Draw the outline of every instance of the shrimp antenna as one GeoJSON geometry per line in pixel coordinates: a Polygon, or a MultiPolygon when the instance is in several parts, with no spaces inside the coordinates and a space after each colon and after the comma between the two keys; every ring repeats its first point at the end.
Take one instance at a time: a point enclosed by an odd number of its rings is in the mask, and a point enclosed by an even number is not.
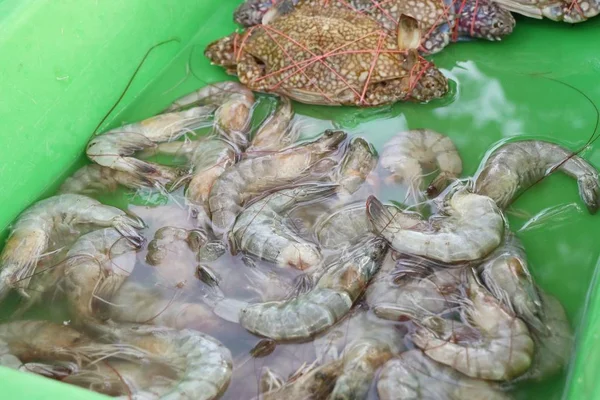
{"type": "Polygon", "coordinates": [[[109,110],[104,116],[98,124],[92,133],[92,136],[96,134],[97,130],[101,127],[106,120],[122,100],[132,84],[136,75],[137,75],[139,71],[152,51],[161,46],[168,43],[172,42],[176,42],[180,43],[182,39],[175,37],[170,39],[160,42],[150,47],[142,58],[121,94],[116,101],[109,110]]]}
{"type": "Polygon", "coordinates": [[[578,155],[596,141],[600,136],[596,136],[600,123],[600,110],[589,96],[581,90],[567,83],[551,77],[542,76],[543,79],[546,79],[563,85],[574,90],[582,95],[593,107],[596,113],[596,120],[593,132],[585,144],[575,152],[573,152],[567,157],[559,163],[553,166],[550,171],[536,181],[526,190],[516,196],[513,200],[513,202],[529,189],[543,180],[571,159],[578,155]]]}

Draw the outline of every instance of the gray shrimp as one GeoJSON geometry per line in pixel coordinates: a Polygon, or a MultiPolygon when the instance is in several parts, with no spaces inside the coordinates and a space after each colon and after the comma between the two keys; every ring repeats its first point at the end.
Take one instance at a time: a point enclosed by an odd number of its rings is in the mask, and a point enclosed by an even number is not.
{"type": "Polygon", "coordinates": [[[416,129],[399,133],[386,143],[381,158],[381,166],[392,173],[391,178],[395,181],[409,185],[409,193],[418,202],[422,199],[423,179],[426,175],[424,169],[431,170],[438,168],[439,172],[425,191],[430,196],[439,194],[448,184],[462,173],[462,163],[459,153],[450,138],[434,131],[426,129],[416,129]]]}
{"type": "Polygon", "coordinates": [[[580,196],[591,214],[595,214],[599,206],[600,186],[598,172],[591,164],[571,151],[557,144],[538,140],[527,140],[508,143],[501,146],[493,151],[481,168],[475,179],[475,192],[492,198],[501,209],[508,207],[515,198],[545,177],[558,170],[577,180],[580,196]]]}
{"type": "Polygon", "coordinates": [[[477,281],[473,270],[467,276],[467,285],[466,289],[467,299],[461,310],[464,323],[432,316],[415,321],[418,327],[410,337],[415,344],[429,357],[436,361],[453,368],[472,378],[491,380],[509,380],[524,374],[531,365],[534,353],[534,343],[526,324],[507,309],[477,281]]]}
{"type": "Polygon", "coordinates": [[[145,161],[134,157],[135,153],[142,150],[155,148],[158,143],[173,141],[188,133],[205,126],[214,108],[210,107],[197,107],[184,111],[158,115],[139,122],[116,128],[93,138],[87,145],[86,154],[91,161],[102,166],[139,176],[143,179],[152,182],[152,186],[166,186],[178,181],[187,172],[176,168],[145,161]]]}
{"type": "Polygon", "coordinates": [[[394,214],[385,208],[379,200],[372,196],[367,200],[367,212],[376,232],[390,242],[391,246],[398,252],[422,256],[447,263],[451,263],[481,259],[491,252],[501,243],[505,227],[504,217],[492,199],[485,196],[469,193],[463,188],[453,193],[449,200],[440,213],[431,217],[427,220],[420,219],[419,214],[400,211],[394,214]]]}
{"type": "MultiPolygon", "coordinates": [[[[207,400],[217,399],[224,393],[228,386],[232,375],[232,360],[230,351],[220,342],[208,335],[191,329],[178,330],[169,328],[135,324],[98,324],[87,327],[96,333],[104,341],[129,345],[148,352],[153,355],[153,360],[172,367],[180,373],[172,386],[160,397],[166,399],[184,399],[207,400]]],[[[140,388],[145,392],[153,392],[153,387],[140,388]]]]}
{"type": "Polygon", "coordinates": [[[290,266],[302,270],[315,266],[322,261],[322,255],[317,245],[302,238],[289,226],[285,222],[286,214],[299,204],[320,199],[335,193],[338,185],[304,184],[291,189],[283,190],[270,195],[254,203],[245,209],[237,218],[230,235],[235,252],[240,251],[275,264],[280,267],[290,266]]]}
{"type": "Polygon", "coordinates": [[[338,196],[342,202],[350,198],[361,186],[376,166],[377,162],[377,153],[373,145],[362,138],[358,137],[352,139],[346,152],[338,167],[332,172],[331,180],[339,185],[338,196]]]}
{"type": "Polygon", "coordinates": [[[27,289],[31,276],[35,270],[38,263],[45,253],[50,252],[69,244],[81,234],[100,227],[113,227],[123,236],[134,245],[139,246],[145,241],[137,229],[143,228],[145,224],[141,220],[127,215],[120,209],[102,204],[98,201],[82,195],[72,194],[61,194],[38,202],[20,214],[14,223],[9,237],[6,242],[0,257],[0,299],[4,298],[11,288],[17,289],[21,295],[28,298],[27,289]]]}
{"type": "Polygon", "coordinates": [[[71,193],[89,195],[101,193],[113,192],[120,186],[132,189],[140,189],[146,187],[153,187],[152,181],[145,178],[144,176],[121,171],[95,164],[84,165],[70,177],[66,179],[59,189],[58,194],[71,193]]]}
{"type": "Polygon", "coordinates": [[[542,322],[542,302],[532,277],[529,271],[525,251],[521,242],[514,234],[508,232],[502,245],[489,255],[478,268],[483,283],[494,296],[526,323],[539,330],[544,330],[545,326],[542,322]]]}
{"type": "Polygon", "coordinates": [[[206,106],[211,105],[218,106],[214,116],[214,124],[220,134],[239,148],[245,148],[248,143],[247,135],[250,128],[250,122],[255,101],[254,94],[247,88],[238,82],[228,81],[224,81],[208,85],[180,98],[172,103],[165,111],[171,112],[183,109],[188,107],[201,105],[206,106]]]}
{"type": "Polygon", "coordinates": [[[291,122],[295,115],[291,102],[287,97],[281,96],[278,100],[278,104],[275,110],[259,128],[252,139],[251,143],[246,151],[246,155],[251,156],[259,155],[270,152],[279,151],[292,145],[298,138],[301,132],[297,125],[291,122]]]}
{"type": "Polygon", "coordinates": [[[239,315],[239,323],[250,332],[276,340],[304,340],[312,337],[330,327],[347,314],[359,296],[363,293],[372,277],[376,274],[387,251],[385,242],[377,238],[372,238],[367,241],[358,245],[337,262],[326,268],[313,289],[292,299],[284,301],[275,301],[248,305],[242,309],[239,315]]]}
{"type": "Polygon", "coordinates": [[[403,353],[398,357],[387,362],[383,367],[377,383],[377,392],[380,400],[406,399],[417,400],[507,400],[512,398],[488,381],[471,378],[449,367],[431,360],[421,350],[413,350],[403,353]]]}
{"type": "Polygon", "coordinates": [[[304,177],[319,161],[333,153],[347,136],[345,132],[328,130],[320,137],[312,142],[300,144],[280,152],[243,160],[237,164],[227,169],[213,184],[209,196],[209,206],[214,230],[220,234],[231,227],[242,207],[252,196],[292,183],[304,177]]]}

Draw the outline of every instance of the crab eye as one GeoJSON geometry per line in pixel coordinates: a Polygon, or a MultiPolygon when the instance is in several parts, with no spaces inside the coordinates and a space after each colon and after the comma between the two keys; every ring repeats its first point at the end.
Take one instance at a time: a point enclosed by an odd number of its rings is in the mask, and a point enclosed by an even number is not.
{"type": "Polygon", "coordinates": [[[497,23],[496,21],[493,25],[494,28],[502,28],[504,26],[503,22],[499,21],[497,23]]]}

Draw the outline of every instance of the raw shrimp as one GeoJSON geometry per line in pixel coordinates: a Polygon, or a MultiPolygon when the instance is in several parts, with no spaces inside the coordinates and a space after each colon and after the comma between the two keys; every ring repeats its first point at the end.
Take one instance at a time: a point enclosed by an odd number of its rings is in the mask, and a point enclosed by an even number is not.
{"type": "Polygon", "coordinates": [[[219,106],[214,115],[215,125],[223,136],[240,148],[245,148],[248,142],[247,135],[250,128],[250,122],[253,108],[255,101],[254,95],[251,90],[239,83],[230,81],[225,81],[208,85],[198,90],[180,98],[171,104],[165,111],[170,112],[175,111],[192,106],[205,105],[212,105],[219,106]]]}
{"type": "Polygon", "coordinates": [[[111,300],[109,307],[111,319],[115,321],[145,324],[168,327],[176,329],[194,328],[201,331],[218,324],[211,310],[205,304],[191,303],[177,300],[175,296],[168,298],[164,298],[163,290],[155,287],[151,288],[135,283],[126,282],[111,300]]]}
{"type": "Polygon", "coordinates": [[[297,126],[291,123],[294,113],[291,102],[286,96],[279,97],[277,108],[273,113],[260,127],[252,139],[250,147],[246,150],[246,154],[250,156],[260,155],[269,152],[279,151],[291,145],[298,139],[300,132],[297,126]]]}
{"type": "Polygon", "coordinates": [[[400,211],[394,214],[385,208],[379,200],[372,196],[367,201],[367,212],[376,232],[388,240],[393,248],[399,252],[422,256],[447,263],[476,260],[484,257],[496,248],[502,241],[505,223],[503,216],[493,200],[485,196],[469,193],[464,189],[458,189],[451,197],[440,213],[431,217],[427,221],[418,218],[418,214],[400,211]]]}
{"type": "Polygon", "coordinates": [[[120,209],[102,204],[98,201],[82,195],[72,194],[62,194],[40,201],[23,212],[14,223],[11,233],[4,247],[0,260],[0,299],[4,298],[11,288],[17,289],[22,296],[29,297],[26,292],[31,276],[44,253],[52,251],[70,243],[76,237],[95,228],[112,226],[128,240],[135,245],[141,245],[144,240],[140,233],[136,230],[144,227],[143,221],[127,215],[120,209]]]}
{"type": "Polygon", "coordinates": [[[317,236],[320,245],[325,248],[336,249],[351,245],[363,238],[370,233],[372,229],[366,213],[364,202],[358,202],[346,206],[336,211],[331,214],[327,213],[322,214],[317,220],[314,227],[314,231],[317,236]]]}
{"type": "Polygon", "coordinates": [[[591,164],[571,151],[553,143],[536,140],[527,140],[508,143],[496,149],[488,158],[475,178],[475,192],[492,198],[501,209],[508,207],[516,197],[551,173],[558,169],[573,178],[577,179],[579,194],[591,214],[595,213],[599,207],[600,186],[598,172],[591,164]]]}
{"type": "Polygon", "coordinates": [[[333,325],[349,312],[353,304],[364,291],[372,277],[376,274],[387,251],[386,243],[378,238],[372,238],[359,244],[337,262],[327,268],[312,290],[297,297],[286,301],[274,301],[249,305],[243,308],[239,315],[239,323],[250,332],[276,340],[304,340],[312,337],[333,325]]]}
{"type": "Polygon", "coordinates": [[[280,267],[290,266],[302,270],[312,267],[321,262],[322,256],[318,246],[302,238],[290,227],[286,225],[285,218],[287,213],[300,204],[320,199],[335,193],[337,185],[304,184],[292,189],[282,190],[266,197],[254,203],[248,207],[238,216],[231,232],[231,237],[234,244],[234,253],[239,251],[273,263],[280,267]]]}
{"type": "Polygon", "coordinates": [[[343,369],[337,380],[329,398],[333,400],[354,399],[363,399],[367,397],[367,393],[378,368],[394,355],[399,353],[403,349],[402,342],[402,336],[396,326],[381,321],[376,318],[369,318],[369,313],[360,311],[344,323],[338,324],[323,337],[316,340],[316,344],[320,341],[326,345],[341,341],[345,344],[342,355],[343,369]]]}
{"type": "Polygon", "coordinates": [[[188,160],[192,167],[192,177],[187,187],[186,194],[186,199],[191,203],[203,207],[206,214],[208,215],[208,206],[207,202],[211,187],[215,181],[227,168],[236,163],[239,151],[236,147],[227,141],[222,139],[217,136],[209,136],[209,137],[193,141],[179,141],[159,144],[154,151],[156,153],[177,156],[183,156],[188,160]]]}
{"type": "Polygon", "coordinates": [[[385,262],[382,268],[367,289],[366,294],[366,300],[378,317],[393,320],[401,320],[407,313],[412,315],[418,319],[422,316],[441,313],[455,306],[459,295],[459,289],[463,278],[462,269],[456,268],[446,268],[429,271],[417,271],[421,268],[428,270],[418,265],[422,260],[412,257],[401,260],[401,264],[408,267],[409,271],[403,271],[391,262],[385,262]]]}
{"type": "Polygon", "coordinates": [[[211,189],[208,200],[214,229],[218,232],[222,232],[231,227],[243,204],[253,196],[275,188],[280,187],[298,180],[308,173],[319,161],[333,153],[346,137],[346,133],[339,131],[326,131],[322,136],[312,142],[300,144],[283,151],[245,160],[229,168],[216,180],[211,189]]]}
{"type": "Polygon", "coordinates": [[[63,183],[59,189],[59,194],[68,193],[72,193],[89,195],[93,194],[111,192],[115,191],[120,185],[132,189],[139,189],[145,187],[153,187],[152,181],[145,178],[144,176],[121,171],[95,164],[84,165],[63,183]]]}
{"type": "Polygon", "coordinates": [[[528,269],[525,251],[519,239],[513,234],[508,232],[502,245],[492,252],[478,268],[482,281],[490,292],[505,306],[531,326],[542,331],[546,329],[541,320],[542,304],[533,279],[528,269]]]}
{"type": "Polygon", "coordinates": [[[359,188],[365,181],[377,164],[377,153],[373,146],[363,138],[357,137],[352,140],[338,168],[334,169],[331,180],[339,185],[338,195],[343,202],[350,198],[359,188]]]}
{"type": "Polygon", "coordinates": [[[429,170],[438,169],[439,173],[432,181],[426,191],[429,196],[437,195],[453,180],[457,178],[462,172],[462,161],[456,148],[448,137],[428,129],[417,129],[399,133],[385,144],[381,158],[381,166],[392,173],[391,178],[398,182],[409,185],[409,194],[418,202],[422,199],[423,181],[425,174],[424,169],[429,170]]]}
{"type": "MultiPolygon", "coordinates": [[[[297,374],[278,388],[280,379],[270,379],[274,383],[275,389],[260,394],[259,399],[264,400],[279,400],[283,399],[288,400],[321,399],[325,399],[332,390],[338,377],[342,371],[342,360],[336,360],[328,363],[310,368],[297,374]]],[[[264,388],[267,385],[260,385],[264,388]]]]}
{"type": "MultiPolygon", "coordinates": [[[[232,361],[230,351],[217,340],[205,334],[191,329],[177,330],[169,328],[134,324],[103,324],[88,327],[109,343],[124,343],[146,351],[154,355],[154,359],[181,372],[179,377],[175,379],[174,384],[161,398],[170,399],[184,399],[206,400],[219,398],[226,390],[232,374],[232,361]]],[[[153,387],[143,388],[147,392],[152,392],[153,387]]]]}
{"type": "Polygon", "coordinates": [[[136,259],[136,252],[140,248],[127,241],[113,228],[107,228],[89,233],[80,237],[73,245],[67,254],[64,275],[65,290],[71,314],[78,323],[82,324],[89,320],[96,318],[101,318],[100,314],[110,300],[118,290],[133,269],[136,259]]]}
{"type": "Polygon", "coordinates": [[[509,311],[484,288],[476,279],[473,270],[467,277],[467,300],[461,311],[465,323],[444,319],[434,316],[417,320],[418,328],[411,336],[411,340],[428,356],[436,361],[449,366],[473,378],[492,380],[509,380],[524,374],[531,365],[534,352],[534,344],[526,324],[509,311]]]}
{"type": "Polygon", "coordinates": [[[452,368],[436,362],[430,359],[419,350],[412,350],[402,354],[398,357],[387,362],[381,371],[377,385],[377,392],[380,400],[407,399],[432,400],[507,400],[512,397],[503,393],[491,383],[486,381],[470,378],[452,368]]]}
{"type": "Polygon", "coordinates": [[[152,186],[158,185],[163,186],[175,183],[187,172],[173,167],[160,165],[152,162],[143,161],[132,156],[138,151],[155,148],[158,143],[174,141],[180,137],[204,126],[215,108],[209,107],[198,107],[183,111],[157,115],[140,122],[127,125],[117,128],[95,137],[88,143],[86,153],[89,159],[99,165],[138,176],[142,179],[152,182],[152,186]]]}
{"type": "Polygon", "coordinates": [[[533,327],[531,330],[535,345],[535,352],[531,367],[520,379],[531,379],[539,381],[544,380],[556,374],[564,368],[569,361],[573,347],[574,337],[564,309],[558,299],[539,290],[543,307],[542,310],[542,321],[546,328],[540,331],[533,327]]]}

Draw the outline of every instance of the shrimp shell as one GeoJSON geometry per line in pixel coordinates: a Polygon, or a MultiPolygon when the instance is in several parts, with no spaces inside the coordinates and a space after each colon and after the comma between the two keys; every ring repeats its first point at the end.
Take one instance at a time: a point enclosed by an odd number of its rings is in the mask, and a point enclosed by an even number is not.
{"type": "Polygon", "coordinates": [[[145,187],[153,187],[153,182],[142,176],[109,168],[95,164],[84,165],[70,177],[66,179],[59,189],[58,194],[71,193],[89,195],[93,194],[111,192],[115,191],[120,185],[130,189],[139,189],[145,187]]]}
{"type": "Polygon", "coordinates": [[[548,175],[558,170],[577,180],[580,196],[591,214],[595,214],[599,206],[600,188],[598,171],[588,162],[571,151],[553,143],[536,140],[528,140],[508,143],[498,148],[489,156],[475,178],[475,192],[492,198],[501,209],[508,207],[515,198],[548,175]]]}
{"type": "Polygon", "coordinates": [[[287,97],[281,96],[278,101],[278,104],[275,110],[261,126],[252,139],[251,144],[246,151],[246,155],[251,156],[260,155],[268,152],[279,151],[293,144],[298,138],[301,131],[290,123],[294,117],[294,113],[291,102],[287,97]]]}
{"type": "Polygon", "coordinates": [[[417,214],[400,211],[394,214],[385,208],[379,200],[372,196],[367,200],[367,212],[376,232],[390,242],[391,246],[398,252],[422,256],[447,263],[451,263],[481,259],[491,252],[501,243],[504,231],[505,222],[502,214],[492,199],[487,197],[469,193],[463,190],[459,190],[452,195],[447,206],[442,214],[432,216],[428,221],[417,219],[417,214]]]}

